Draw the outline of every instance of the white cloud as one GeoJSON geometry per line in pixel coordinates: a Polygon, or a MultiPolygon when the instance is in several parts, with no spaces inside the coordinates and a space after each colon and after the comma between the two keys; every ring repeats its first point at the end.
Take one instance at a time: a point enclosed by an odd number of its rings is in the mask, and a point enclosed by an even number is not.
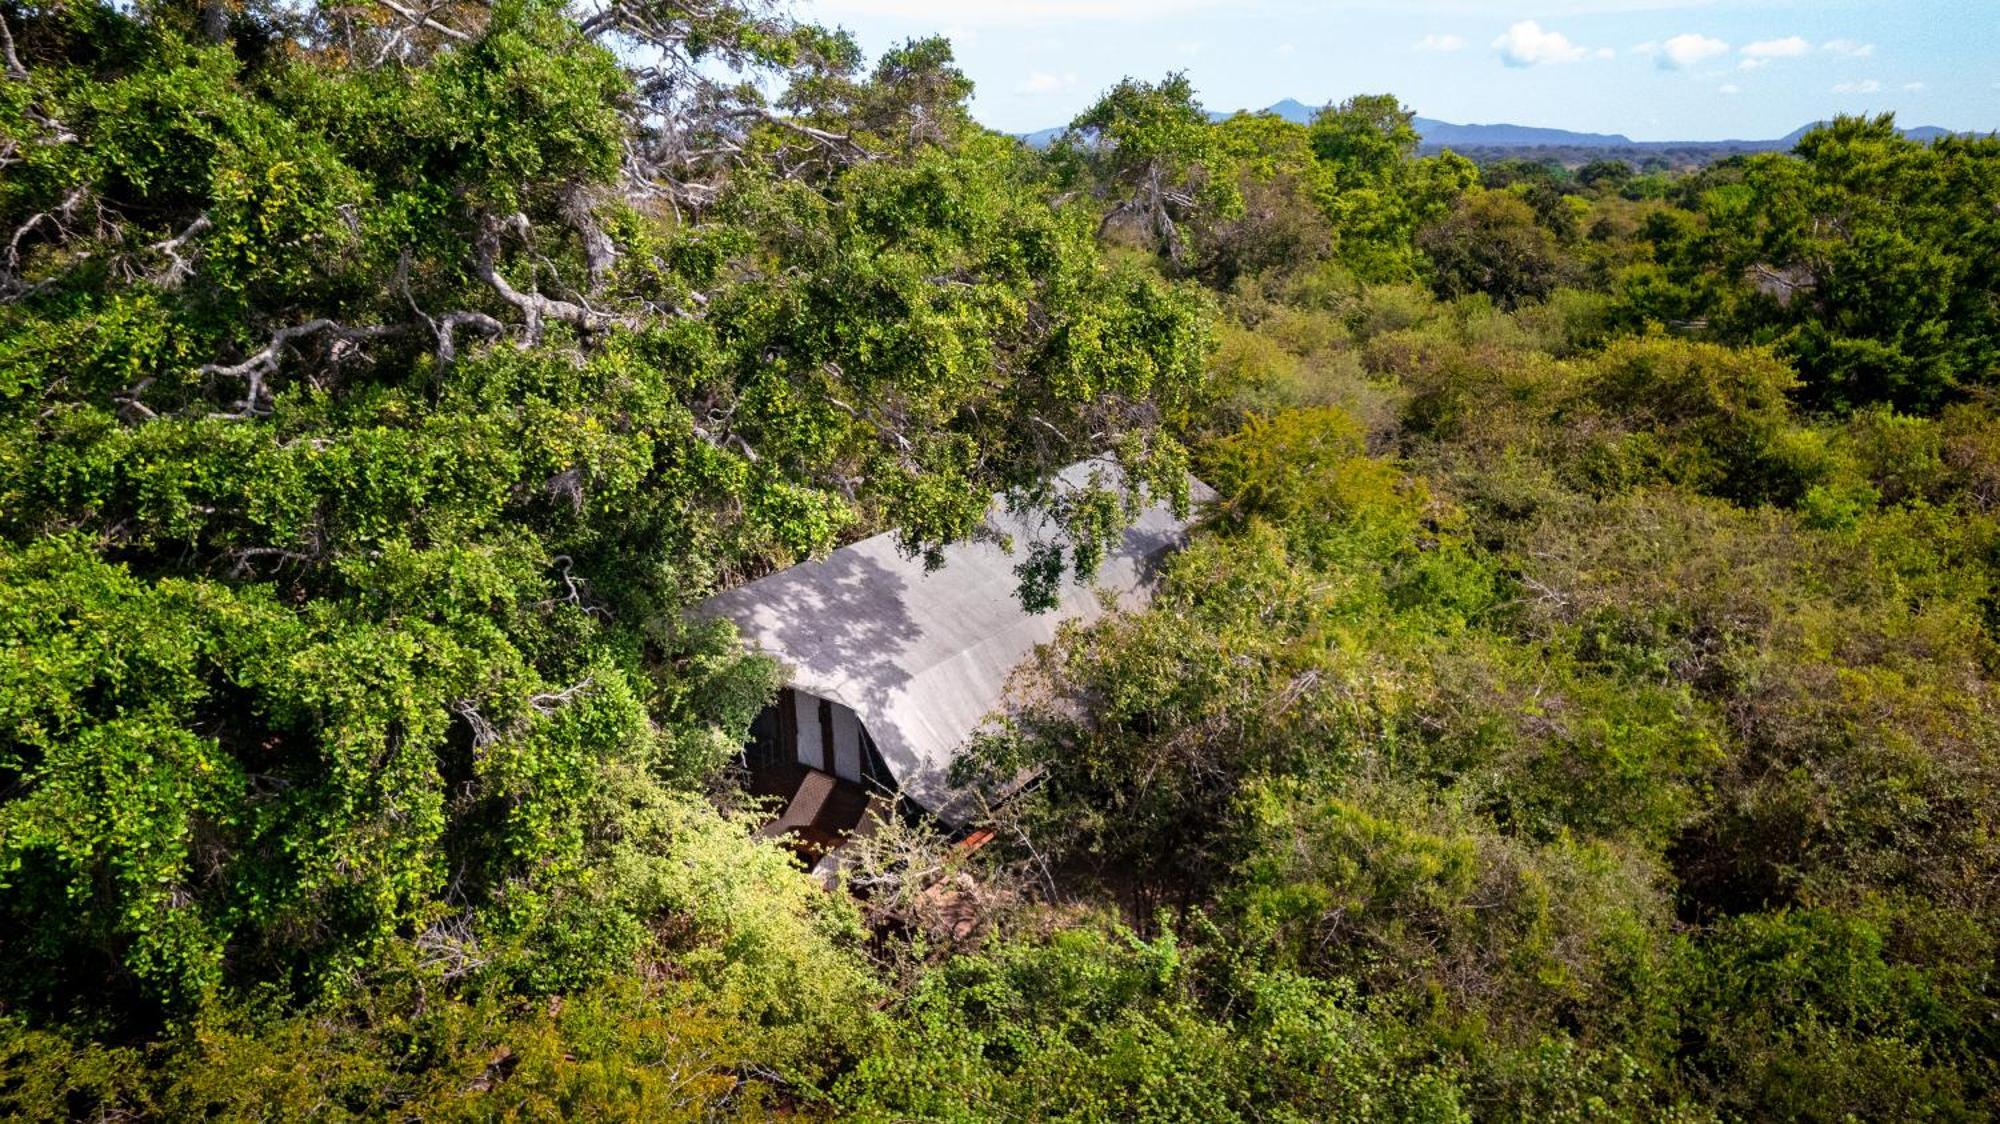
{"type": "Polygon", "coordinates": [[[1529,20],[1513,24],[1506,33],[1495,39],[1492,45],[1506,65],[1519,68],[1549,63],[1568,63],[1578,61],[1592,54],[1588,49],[1575,45],[1562,33],[1543,29],[1537,21],[1529,20]]]}
{"type": "Polygon", "coordinates": [[[1882,91],[1882,83],[1876,80],[1870,80],[1843,82],[1833,87],[1831,92],[1838,94],[1873,94],[1882,91]]]}
{"type": "Polygon", "coordinates": [[[1657,64],[1664,69],[1687,69],[1713,58],[1727,54],[1730,49],[1729,44],[1722,40],[1697,34],[1682,34],[1667,40],[1661,46],[1657,64]]]}
{"type": "Polygon", "coordinates": [[[1644,57],[1652,57],[1657,55],[1660,49],[1658,43],[1650,41],[1633,46],[1629,53],[1644,57]]]}
{"type": "Polygon", "coordinates": [[[1924,91],[1927,87],[1927,83],[1919,81],[1904,84],[1902,88],[1905,92],[1919,92],[1924,91]]]}
{"type": "Polygon", "coordinates": [[[1077,74],[1068,72],[1059,75],[1051,73],[1038,71],[1031,73],[1025,81],[1016,88],[1016,93],[1031,96],[1050,96],[1063,93],[1076,87],[1079,81],[1077,74]]]}
{"type": "Polygon", "coordinates": [[[1296,45],[1290,42],[1286,42],[1281,44],[1276,48],[1275,53],[1282,57],[1290,57],[1296,53],[1296,45]]]}
{"type": "Polygon", "coordinates": [[[1798,35],[1784,38],[1754,42],[1742,48],[1742,54],[1754,58],[1792,58],[1801,57],[1810,53],[1812,49],[1811,43],[1798,35]]]}
{"type": "Polygon", "coordinates": [[[1734,96],[1739,94],[1743,91],[1741,87],[1733,83],[1721,85],[1718,89],[1718,93],[1727,96],[1734,96]]]}
{"type": "Polygon", "coordinates": [[[1413,49],[1420,52],[1454,52],[1462,50],[1468,46],[1468,42],[1463,37],[1452,34],[1439,35],[1429,34],[1415,44],[1413,49]]]}
{"type": "Polygon", "coordinates": [[[1849,39],[1835,39],[1822,44],[1822,49],[1837,56],[1852,58],[1871,58],[1877,49],[1873,43],[1862,43],[1849,39]]]}

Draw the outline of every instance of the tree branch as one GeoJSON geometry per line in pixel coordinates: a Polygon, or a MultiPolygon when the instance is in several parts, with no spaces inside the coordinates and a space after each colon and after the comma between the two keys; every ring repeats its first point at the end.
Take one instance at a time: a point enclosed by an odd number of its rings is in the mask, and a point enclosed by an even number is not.
{"type": "Polygon", "coordinates": [[[0,59],[4,60],[6,76],[11,80],[24,81],[30,77],[17,53],[14,39],[4,17],[0,15],[0,59]]]}
{"type": "Polygon", "coordinates": [[[121,394],[114,395],[113,400],[127,416],[128,421],[143,421],[156,419],[159,415],[142,401],[142,396],[155,380],[151,376],[141,379],[121,394]]]}
{"type": "Polygon", "coordinates": [[[18,226],[8,241],[4,254],[0,254],[0,291],[13,289],[18,280],[21,266],[23,243],[45,225],[54,229],[57,240],[68,239],[69,224],[88,193],[83,186],[72,190],[58,207],[33,214],[18,226]]]}
{"type": "Polygon", "coordinates": [[[732,112],[728,116],[735,119],[755,119],[778,127],[810,140],[820,147],[836,154],[846,162],[857,163],[874,159],[875,154],[855,141],[851,135],[831,132],[806,125],[796,120],[773,113],[761,107],[747,107],[732,112]]]}
{"type": "Polygon", "coordinates": [[[155,284],[168,289],[176,288],[194,271],[190,257],[182,255],[181,250],[194,238],[211,229],[213,225],[207,213],[203,212],[178,235],[153,245],[151,250],[165,255],[169,261],[165,269],[154,274],[150,278],[155,284]]]}
{"type": "Polygon", "coordinates": [[[442,23],[433,18],[429,10],[420,12],[404,6],[392,0],[375,0],[375,2],[408,20],[415,28],[426,29],[435,31],[457,42],[470,43],[476,41],[474,36],[442,23]]]}
{"type": "Polygon", "coordinates": [[[480,750],[499,741],[502,736],[494,725],[477,709],[477,705],[472,699],[462,699],[452,704],[453,711],[466,721],[473,734],[475,750],[480,750]]]}
{"type": "Polygon", "coordinates": [[[25,115],[36,124],[49,131],[51,136],[46,143],[55,144],[65,144],[77,141],[77,135],[58,120],[43,113],[35,107],[31,107],[25,111],[25,115]]]}
{"type": "Polygon", "coordinates": [[[593,212],[592,194],[587,184],[575,183],[566,188],[561,199],[562,214],[582,240],[591,293],[599,293],[618,257],[617,246],[598,222],[593,212]]]}
{"type": "Polygon", "coordinates": [[[557,692],[537,694],[528,698],[528,705],[539,714],[545,717],[550,716],[579,697],[593,686],[593,678],[587,675],[582,681],[568,688],[557,692]]]}
{"type": "Polygon", "coordinates": [[[305,564],[318,560],[310,554],[278,548],[259,547],[255,548],[243,548],[230,552],[235,561],[230,573],[231,578],[241,580],[255,576],[255,562],[261,559],[274,559],[281,565],[286,563],[305,564]]]}
{"type": "Polygon", "coordinates": [[[456,332],[461,329],[471,329],[484,336],[496,337],[504,333],[506,327],[492,316],[473,310],[456,310],[438,318],[431,317],[417,302],[409,284],[409,256],[407,248],[399,261],[396,273],[397,286],[411,311],[430,329],[435,342],[435,356],[440,367],[448,367],[456,360],[456,332]]]}
{"type": "Polygon", "coordinates": [[[586,331],[602,331],[617,325],[634,326],[631,320],[600,312],[578,303],[551,298],[536,292],[523,292],[515,288],[500,272],[497,263],[500,251],[502,233],[511,229],[525,238],[531,226],[525,215],[518,212],[499,222],[488,217],[482,222],[482,230],[475,244],[475,274],[503,299],[522,313],[529,344],[541,343],[543,320],[552,319],[571,324],[586,331]]]}
{"type": "Polygon", "coordinates": [[[222,418],[249,418],[264,412],[258,408],[267,396],[266,379],[277,372],[284,350],[295,341],[323,333],[331,335],[337,343],[357,343],[398,335],[408,330],[405,325],[382,325],[347,327],[329,319],[320,318],[279,330],[263,348],[237,364],[206,364],[198,370],[205,376],[219,376],[245,379],[245,392],[235,411],[210,415],[222,418]]]}
{"type": "Polygon", "coordinates": [[[455,333],[460,329],[468,329],[487,337],[497,337],[505,333],[505,326],[500,321],[485,313],[461,309],[447,314],[435,321],[434,328],[437,341],[436,356],[441,365],[448,365],[455,361],[456,355],[455,333]]]}

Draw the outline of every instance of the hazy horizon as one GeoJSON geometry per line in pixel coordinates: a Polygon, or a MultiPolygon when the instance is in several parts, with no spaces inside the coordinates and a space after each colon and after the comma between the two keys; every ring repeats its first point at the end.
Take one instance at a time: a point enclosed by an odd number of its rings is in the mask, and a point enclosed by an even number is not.
{"type": "Polygon", "coordinates": [[[825,0],[797,5],[801,14],[849,28],[872,55],[906,38],[945,33],[978,89],[972,107],[982,123],[1009,132],[1027,132],[1063,124],[1119,78],[1185,71],[1212,111],[1257,110],[1288,98],[1315,105],[1361,93],[1393,93],[1420,115],[1461,124],[1509,124],[1624,135],[1638,142],[1770,139],[1837,114],[1896,112],[1900,124],[1985,133],[2000,127],[2000,23],[1969,0],[1820,0],[1548,0],[1544,2],[1252,0],[1228,5],[1217,0],[924,1],[916,0],[825,0]]]}

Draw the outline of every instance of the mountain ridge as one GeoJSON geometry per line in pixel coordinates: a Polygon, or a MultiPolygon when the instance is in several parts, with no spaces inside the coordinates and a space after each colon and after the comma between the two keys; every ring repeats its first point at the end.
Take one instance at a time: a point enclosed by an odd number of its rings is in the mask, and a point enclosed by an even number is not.
{"type": "MultiPolygon", "coordinates": [[[[1454,148],[1539,148],[1560,147],[1613,150],[1723,149],[1745,151],[1784,151],[1794,147],[1801,137],[1824,122],[1810,123],[1783,137],[1771,139],[1636,141],[1622,134],[1590,133],[1551,127],[1517,125],[1509,123],[1461,124],[1420,116],[1413,119],[1425,149],[1454,148]]],[[[1294,98],[1286,98],[1255,112],[1274,114],[1294,123],[1309,123],[1319,110],[1294,98]]],[[[1902,129],[1904,136],[1917,141],[1930,141],[1957,134],[1952,130],[1931,125],[1902,129]]],[[[1066,130],[1059,126],[1019,135],[1029,145],[1041,148],[1051,143],[1066,130]]],[[[1237,113],[1210,112],[1212,120],[1225,120],[1237,113]]]]}

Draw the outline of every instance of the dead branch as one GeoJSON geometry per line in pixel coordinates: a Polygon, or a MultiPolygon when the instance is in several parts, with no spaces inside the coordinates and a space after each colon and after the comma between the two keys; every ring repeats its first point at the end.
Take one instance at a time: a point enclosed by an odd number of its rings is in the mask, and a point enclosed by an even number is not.
{"type": "Polygon", "coordinates": [[[434,31],[458,42],[469,43],[474,41],[474,36],[438,21],[433,16],[436,6],[420,12],[404,6],[392,0],[376,0],[377,3],[403,17],[417,27],[434,31]]]}
{"type": "Polygon", "coordinates": [[[571,603],[579,606],[583,605],[582,587],[573,574],[573,560],[567,555],[559,555],[553,560],[561,566],[562,576],[568,590],[567,600],[571,603]]]}
{"type": "Polygon", "coordinates": [[[475,702],[470,699],[462,699],[451,704],[452,710],[466,721],[472,732],[475,749],[482,749],[495,743],[500,740],[501,735],[491,722],[478,710],[475,702]]]}
{"type": "Polygon", "coordinates": [[[529,698],[528,705],[538,713],[545,717],[551,716],[589,690],[593,685],[593,678],[587,675],[583,680],[570,687],[558,692],[536,694],[529,698]]]}
{"type": "Polygon", "coordinates": [[[296,341],[322,333],[331,336],[335,344],[355,344],[402,334],[408,328],[403,325],[381,325],[347,327],[329,319],[319,318],[298,325],[278,330],[263,348],[237,364],[208,364],[198,369],[202,375],[244,379],[245,391],[235,410],[210,415],[221,418],[249,418],[268,411],[260,408],[268,395],[266,380],[277,373],[284,353],[296,341]]]}
{"type": "Polygon", "coordinates": [[[287,564],[307,564],[317,561],[311,554],[270,547],[240,548],[230,552],[234,562],[229,576],[234,579],[243,580],[255,576],[255,563],[261,560],[275,559],[280,566],[287,564]]]}
{"type": "Polygon", "coordinates": [[[531,228],[525,215],[517,212],[504,220],[485,219],[475,245],[475,274],[522,315],[528,343],[532,345],[541,343],[543,320],[552,319],[571,324],[587,332],[599,332],[621,324],[631,326],[632,321],[592,309],[579,303],[547,297],[537,291],[523,292],[515,288],[498,269],[502,233],[511,231],[525,239],[531,228]]]}
{"type": "Polygon", "coordinates": [[[177,287],[193,273],[192,255],[184,256],[181,252],[191,240],[211,229],[213,225],[207,213],[203,212],[178,235],[155,244],[150,249],[168,258],[167,266],[149,277],[159,287],[170,289],[177,287]]]}
{"type": "Polygon", "coordinates": [[[609,609],[592,601],[588,581],[575,575],[573,571],[573,562],[570,555],[557,555],[552,561],[558,567],[567,590],[566,595],[549,599],[536,604],[536,609],[551,609],[559,605],[568,604],[578,608],[588,615],[613,619],[614,615],[609,609]]]}
{"type": "Polygon", "coordinates": [[[591,293],[599,292],[617,260],[618,252],[616,244],[597,221],[593,209],[594,200],[589,185],[575,182],[564,191],[561,201],[562,214],[582,239],[591,293]]]}
{"type": "Polygon", "coordinates": [[[734,405],[727,410],[710,409],[706,418],[708,425],[695,424],[691,428],[692,434],[698,439],[720,450],[737,449],[750,463],[757,463],[760,459],[754,447],[738,433],[726,431],[734,412],[734,405]]]}
{"type": "Polygon", "coordinates": [[[6,250],[4,266],[6,275],[10,278],[18,273],[20,264],[22,242],[45,225],[61,228],[52,211],[36,212],[18,226],[10,239],[6,250]]]}
{"type": "MultiPolygon", "coordinates": [[[[698,22],[710,22],[726,8],[714,0],[684,0],[671,4],[648,3],[644,0],[611,0],[579,24],[582,34],[593,38],[614,35],[630,39],[666,55],[676,63],[688,60],[687,44],[698,22]]],[[[742,69],[748,55],[746,45],[724,38],[705,43],[704,47],[731,69],[742,69]]],[[[772,10],[776,4],[760,0],[747,7],[772,10]]]]}
{"type": "Polygon", "coordinates": [[[791,18],[776,0],[755,0],[750,20],[730,12],[728,32],[717,35],[713,26],[726,7],[717,0],[683,0],[669,5],[650,0],[603,0],[578,25],[587,37],[621,40],[611,46],[623,57],[637,60],[628,69],[635,98],[621,111],[629,127],[621,175],[631,198],[663,199],[679,216],[684,208],[699,212],[720,193],[713,174],[745,153],[745,125],[763,120],[802,139],[832,163],[849,164],[873,157],[849,136],[820,129],[770,112],[737,78],[772,66],[765,46],[794,26],[791,18]]]}
{"type": "Polygon", "coordinates": [[[504,333],[505,327],[500,321],[485,313],[461,310],[449,313],[435,321],[433,326],[437,341],[436,355],[441,365],[448,365],[454,361],[457,353],[455,340],[456,332],[461,329],[467,329],[487,337],[496,337],[504,333]]]}
{"type": "Polygon", "coordinates": [[[1035,846],[1025,827],[1017,819],[1009,817],[1005,826],[1011,829],[1018,843],[1029,855],[1041,880],[1043,889],[1047,896],[1046,900],[1053,902],[1059,899],[1059,891],[1051,864],[1035,846]]]}
{"type": "Polygon", "coordinates": [[[141,379],[127,390],[112,397],[127,421],[135,421],[152,420],[158,417],[157,413],[145,404],[142,399],[143,394],[155,381],[151,376],[141,379]]]}
{"type": "Polygon", "coordinates": [[[60,204],[50,210],[34,213],[18,226],[8,241],[4,254],[0,256],[0,290],[12,291],[16,287],[21,266],[23,245],[29,238],[46,228],[53,232],[53,241],[66,241],[70,236],[70,225],[88,195],[87,189],[80,186],[71,191],[60,204]]]}
{"type": "Polygon", "coordinates": [[[37,125],[48,131],[50,135],[44,143],[55,145],[73,143],[78,139],[77,135],[58,120],[43,113],[37,107],[29,107],[23,114],[37,125]]]}
{"type": "Polygon", "coordinates": [[[485,313],[471,310],[457,310],[436,318],[429,315],[417,302],[409,284],[409,256],[406,250],[399,261],[396,273],[397,285],[410,309],[430,330],[435,342],[435,355],[440,367],[449,367],[455,360],[457,354],[456,337],[459,330],[468,329],[487,337],[496,337],[504,333],[505,327],[500,321],[485,313]]]}
{"type": "Polygon", "coordinates": [[[584,509],[586,502],[586,493],[584,485],[584,474],[581,467],[572,467],[552,476],[544,482],[543,491],[553,498],[569,501],[573,512],[580,514],[584,509]]]}
{"type": "Polygon", "coordinates": [[[475,928],[468,912],[436,922],[419,934],[412,944],[421,957],[419,964],[422,969],[439,971],[441,980],[449,982],[468,976],[487,964],[490,958],[481,951],[475,928]]]}
{"type": "Polygon", "coordinates": [[[855,141],[851,135],[819,129],[760,107],[747,107],[733,112],[727,116],[736,119],[754,119],[777,127],[807,140],[824,150],[841,158],[843,162],[856,163],[872,160],[875,154],[855,141]]]}
{"type": "Polygon", "coordinates": [[[0,16],[0,59],[4,59],[6,75],[11,80],[24,81],[30,77],[18,56],[11,30],[7,25],[4,16],[0,16]]]}
{"type": "Polygon", "coordinates": [[[723,440],[724,447],[732,447],[738,450],[751,463],[757,463],[760,458],[756,451],[744,437],[736,433],[731,433],[723,440]]]}

